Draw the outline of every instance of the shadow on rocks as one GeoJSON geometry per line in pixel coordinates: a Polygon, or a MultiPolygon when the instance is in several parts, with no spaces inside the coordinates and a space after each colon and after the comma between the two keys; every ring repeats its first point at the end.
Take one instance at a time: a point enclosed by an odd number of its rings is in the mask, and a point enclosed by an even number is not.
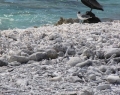
{"type": "Polygon", "coordinates": [[[9,65],[8,64],[8,63],[1,60],[0,61],[0,67],[5,66],[9,65]]]}

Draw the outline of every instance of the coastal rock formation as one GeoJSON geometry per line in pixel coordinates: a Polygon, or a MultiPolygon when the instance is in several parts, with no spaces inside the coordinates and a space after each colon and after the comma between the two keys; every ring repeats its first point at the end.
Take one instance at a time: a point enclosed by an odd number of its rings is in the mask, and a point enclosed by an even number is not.
{"type": "Polygon", "coordinates": [[[83,23],[97,23],[102,21],[97,17],[96,17],[94,13],[88,11],[87,10],[86,15],[90,15],[88,16],[93,17],[83,21],[83,23]]]}
{"type": "MultiPolygon", "coordinates": [[[[65,24],[71,23],[71,24],[75,23],[79,23],[79,19],[75,18],[77,19],[71,18],[66,19],[62,17],[61,16],[59,20],[56,24],[55,22],[55,25],[60,25],[64,23],[65,24]]],[[[83,21],[83,23],[97,23],[102,21],[97,17],[96,17],[94,13],[88,11],[87,10],[86,15],[90,15],[88,16],[93,17],[83,21]]]]}

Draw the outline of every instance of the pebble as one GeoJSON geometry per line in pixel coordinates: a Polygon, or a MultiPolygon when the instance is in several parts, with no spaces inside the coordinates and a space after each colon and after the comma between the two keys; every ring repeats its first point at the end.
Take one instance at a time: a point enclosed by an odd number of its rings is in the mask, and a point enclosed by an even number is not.
{"type": "Polygon", "coordinates": [[[108,75],[107,80],[109,83],[120,83],[120,76],[114,75],[108,75]]]}
{"type": "Polygon", "coordinates": [[[29,55],[33,54],[34,52],[27,49],[22,49],[21,52],[23,52],[29,55]]]}
{"type": "Polygon", "coordinates": [[[55,39],[55,42],[58,43],[62,42],[62,38],[60,37],[59,37],[55,39]]]}
{"type": "Polygon", "coordinates": [[[45,52],[35,52],[37,53],[33,53],[33,54],[29,56],[29,60],[40,61],[44,59],[47,59],[46,55],[47,56],[45,52]]]}
{"type": "Polygon", "coordinates": [[[70,78],[69,76],[70,82],[74,83],[78,82],[83,83],[81,82],[85,82],[77,76],[71,76],[70,78]]]}
{"type": "Polygon", "coordinates": [[[18,84],[16,85],[23,86],[27,86],[28,85],[28,81],[24,79],[17,79],[16,83],[18,84]]]}
{"type": "Polygon", "coordinates": [[[68,53],[67,51],[68,55],[75,55],[76,53],[75,49],[68,49],[68,53]]]}
{"type": "Polygon", "coordinates": [[[58,44],[58,43],[54,45],[53,48],[54,49],[58,52],[62,52],[65,53],[67,49],[67,46],[63,44],[58,44]]]}
{"type": "Polygon", "coordinates": [[[57,58],[58,56],[57,52],[55,51],[57,50],[52,49],[48,49],[47,51],[46,49],[46,54],[48,58],[53,59],[57,58]]]}
{"type": "Polygon", "coordinates": [[[100,50],[97,50],[96,53],[97,58],[102,59],[106,58],[104,56],[104,51],[100,50]]]}
{"type": "Polygon", "coordinates": [[[94,95],[92,92],[85,90],[83,91],[82,91],[80,95],[94,95]]]}
{"type": "Polygon", "coordinates": [[[73,66],[74,66],[80,62],[81,62],[81,59],[78,57],[69,57],[69,61],[67,63],[68,65],[73,66]]]}
{"type": "Polygon", "coordinates": [[[28,57],[23,56],[19,56],[15,55],[10,57],[9,62],[11,62],[16,61],[21,63],[22,64],[29,62],[28,61],[28,57]]]}
{"type": "Polygon", "coordinates": [[[97,89],[98,90],[102,90],[111,89],[111,86],[108,84],[104,84],[97,86],[96,90],[97,89]]]}
{"type": "Polygon", "coordinates": [[[86,60],[86,61],[76,64],[77,68],[78,67],[91,66],[92,65],[92,61],[90,60],[86,60]]]}
{"type": "Polygon", "coordinates": [[[112,48],[108,50],[104,53],[105,58],[109,58],[114,54],[116,54],[117,57],[120,57],[120,48],[112,48]]]}
{"type": "Polygon", "coordinates": [[[60,76],[55,76],[57,77],[49,78],[50,81],[61,81],[62,79],[62,77],[60,76]]]}
{"type": "Polygon", "coordinates": [[[106,71],[108,67],[109,66],[101,65],[99,68],[100,71],[105,72],[106,72],[106,71]]]}
{"type": "Polygon", "coordinates": [[[115,57],[117,58],[113,58],[114,61],[118,63],[120,62],[120,57],[115,57]]]}
{"type": "Polygon", "coordinates": [[[89,77],[90,80],[96,80],[96,75],[94,74],[90,74],[89,77]]]}
{"type": "Polygon", "coordinates": [[[59,34],[53,34],[49,36],[49,40],[55,40],[55,39],[60,37],[59,34]]]}
{"type": "Polygon", "coordinates": [[[94,55],[93,51],[89,49],[84,49],[83,54],[85,56],[87,56],[87,58],[93,57],[94,55]]]}

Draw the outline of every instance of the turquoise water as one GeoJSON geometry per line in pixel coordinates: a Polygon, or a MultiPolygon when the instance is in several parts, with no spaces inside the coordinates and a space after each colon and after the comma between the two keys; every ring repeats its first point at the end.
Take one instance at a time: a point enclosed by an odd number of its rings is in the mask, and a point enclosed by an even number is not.
{"type": "MultiPolygon", "coordinates": [[[[89,8],[82,4],[80,0],[76,1],[78,0],[0,0],[0,30],[8,29],[19,28],[26,28],[34,26],[38,26],[46,24],[53,24],[58,21],[60,17],[69,18],[77,18],[76,14],[79,10],[80,11],[83,13],[84,13],[89,10],[90,10],[89,8]]],[[[120,19],[120,0],[97,0],[102,6],[103,4],[104,11],[94,10],[93,11],[96,15],[97,16],[102,19],[103,18],[120,19]]]]}

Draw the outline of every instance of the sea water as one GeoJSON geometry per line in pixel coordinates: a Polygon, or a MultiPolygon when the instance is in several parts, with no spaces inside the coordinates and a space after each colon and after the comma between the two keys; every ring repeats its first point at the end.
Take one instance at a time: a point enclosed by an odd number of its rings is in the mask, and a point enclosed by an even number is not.
{"type": "MultiPolygon", "coordinates": [[[[77,18],[76,14],[77,14],[78,10],[79,11],[84,14],[85,12],[90,10],[91,9],[81,3],[81,0],[45,0],[0,0],[0,30],[10,29],[17,28],[26,28],[35,26],[39,26],[49,24],[53,24],[57,22],[58,21],[60,17],[69,18],[77,18]]],[[[91,11],[94,13],[95,13],[95,15],[101,19],[104,18],[116,19],[120,19],[120,0],[96,0],[103,6],[104,10],[105,11],[95,10],[91,11]]]]}

